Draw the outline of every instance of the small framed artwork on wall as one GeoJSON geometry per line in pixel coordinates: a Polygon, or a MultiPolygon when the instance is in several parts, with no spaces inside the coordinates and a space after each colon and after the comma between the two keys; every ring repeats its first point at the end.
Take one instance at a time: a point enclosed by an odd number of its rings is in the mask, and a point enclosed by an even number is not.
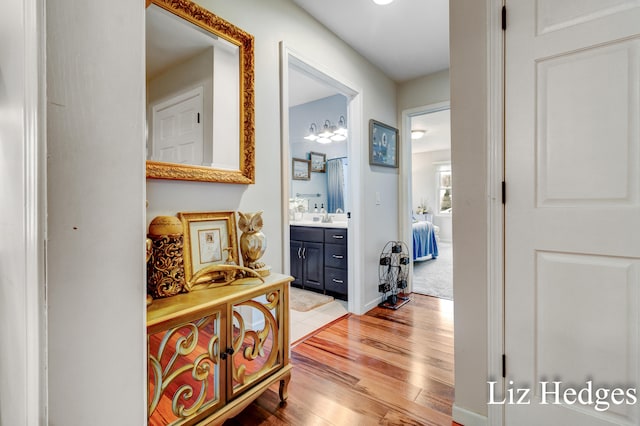
{"type": "Polygon", "coordinates": [[[311,172],[315,172],[326,173],[326,154],[314,152],[309,153],[311,165],[311,172]]]}
{"type": "Polygon", "coordinates": [[[292,180],[310,180],[311,165],[311,161],[309,160],[297,158],[292,158],[292,180]]]}
{"type": "Polygon", "coordinates": [[[392,127],[372,119],[370,121],[370,151],[370,165],[398,168],[398,129],[392,127]]]}

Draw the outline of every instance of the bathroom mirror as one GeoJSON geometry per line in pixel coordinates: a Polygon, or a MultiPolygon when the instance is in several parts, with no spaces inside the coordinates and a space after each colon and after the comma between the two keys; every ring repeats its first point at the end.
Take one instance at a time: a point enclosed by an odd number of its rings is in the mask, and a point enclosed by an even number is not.
{"type": "Polygon", "coordinates": [[[289,149],[293,168],[298,161],[305,160],[310,162],[309,172],[302,180],[292,169],[289,190],[289,212],[308,213],[325,211],[329,213],[344,213],[349,211],[348,182],[348,137],[321,141],[316,137],[310,136],[314,127],[319,135],[325,124],[329,127],[348,126],[348,98],[326,82],[311,76],[304,70],[289,63],[288,77],[289,91],[289,149]]]}
{"type": "Polygon", "coordinates": [[[146,0],[146,38],[147,130],[146,147],[147,153],[146,174],[148,178],[250,184],[255,181],[254,120],[254,37],[189,0],[146,0]]]}

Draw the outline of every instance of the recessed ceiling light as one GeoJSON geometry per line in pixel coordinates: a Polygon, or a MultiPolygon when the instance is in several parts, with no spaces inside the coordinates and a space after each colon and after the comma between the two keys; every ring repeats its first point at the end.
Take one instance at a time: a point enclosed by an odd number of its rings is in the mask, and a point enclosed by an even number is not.
{"type": "Polygon", "coordinates": [[[389,4],[393,2],[393,0],[373,0],[374,2],[375,3],[379,5],[385,5],[389,4]]]}

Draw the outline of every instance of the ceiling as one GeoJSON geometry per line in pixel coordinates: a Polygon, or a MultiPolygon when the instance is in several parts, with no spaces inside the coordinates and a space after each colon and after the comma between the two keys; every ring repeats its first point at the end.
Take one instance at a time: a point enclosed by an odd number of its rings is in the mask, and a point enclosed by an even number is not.
{"type": "Polygon", "coordinates": [[[450,113],[449,109],[444,110],[416,116],[411,117],[411,126],[412,130],[425,130],[426,132],[420,139],[412,139],[412,154],[424,152],[451,149],[450,113]]]}
{"type": "MultiPolygon", "coordinates": [[[[389,5],[381,6],[374,4],[372,0],[292,0],[375,65],[396,82],[401,82],[449,68],[449,0],[396,0],[389,5]]],[[[412,140],[412,152],[416,153],[450,149],[450,110],[441,111],[411,117],[411,127],[428,131],[420,139],[412,140]]],[[[290,66],[289,71],[289,105],[294,106],[333,95],[339,92],[328,85],[290,66]]]]}
{"type": "Polygon", "coordinates": [[[298,5],[379,68],[389,77],[397,82],[402,82],[449,68],[449,0],[396,0],[390,4],[382,6],[374,4],[372,0],[292,0],[298,5]]]}

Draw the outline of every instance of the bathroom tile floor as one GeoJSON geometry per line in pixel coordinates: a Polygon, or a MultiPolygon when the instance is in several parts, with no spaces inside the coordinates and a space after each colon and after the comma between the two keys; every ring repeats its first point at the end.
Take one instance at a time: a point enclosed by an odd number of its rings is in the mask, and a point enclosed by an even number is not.
{"type": "Polygon", "coordinates": [[[293,345],[303,340],[304,338],[309,337],[324,326],[339,318],[348,314],[347,305],[347,301],[337,300],[328,303],[306,312],[290,310],[290,340],[293,345]]]}

